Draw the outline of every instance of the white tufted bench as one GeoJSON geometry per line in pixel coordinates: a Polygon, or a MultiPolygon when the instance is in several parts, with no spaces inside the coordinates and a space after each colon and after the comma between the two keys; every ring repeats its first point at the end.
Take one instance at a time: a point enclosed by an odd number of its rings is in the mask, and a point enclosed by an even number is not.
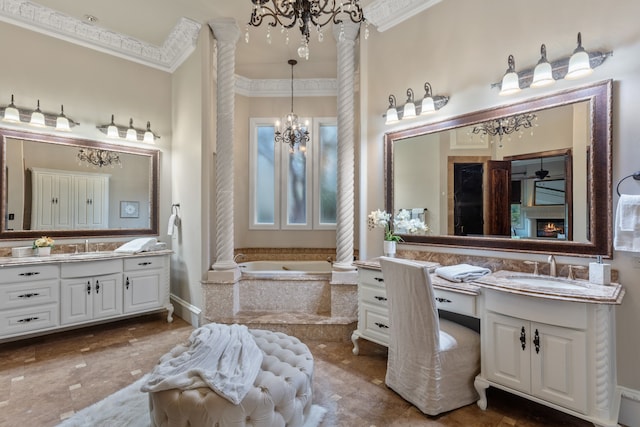
{"type": "Polygon", "coordinates": [[[281,333],[264,330],[250,329],[249,331],[264,354],[262,364],[253,386],[239,405],[235,405],[207,387],[188,390],[173,389],[149,393],[151,427],[299,427],[303,425],[312,405],[313,358],[307,346],[295,337],[281,333]]]}

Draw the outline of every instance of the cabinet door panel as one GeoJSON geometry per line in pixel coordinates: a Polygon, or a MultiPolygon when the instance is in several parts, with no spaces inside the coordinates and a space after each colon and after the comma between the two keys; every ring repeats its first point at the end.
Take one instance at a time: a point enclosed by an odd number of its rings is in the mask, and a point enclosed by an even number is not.
{"type": "Polygon", "coordinates": [[[512,388],[526,392],[530,392],[530,338],[528,334],[529,322],[493,313],[487,313],[487,324],[485,332],[488,379],[498,382],[512,388]],[[525,340],[523,350],[521,338],[525,340]]]}
{"type": "Polygon", "coordinates": [[[94,288],[93,309],[93,315],[94,319],[115,316],[122,313],[122,278],[120,274],[105,276],[101,276],[93,279],[94,288]]]}
{"type": "Polygon", "coordinates": [[[531,323],[532,339],[539,338],[539,351],[532,347],[532,394],[565,407],[586,413],[587,392],[586,371],[586,337],[584,332],[545,324],[531,323]]]}
{"type": "Polygon", "coordinates": [[[161,307],[161,297],[160,286],[162,273],[161,269],[149,271],[129,272],[125,274],[124,307],[124,312],[128,313],[146,310],[161,307]]]}
{"type": "Polygon", "coordinates": [[[61,324],[65,325],[83,322],[91,320],[93,316],[92,310],[93,308],[92,299],[92,286],[90,278],[83,278],[79,279],[63,280],[61,284],[61,299],[60,303],[61,313],[61,324]]]}

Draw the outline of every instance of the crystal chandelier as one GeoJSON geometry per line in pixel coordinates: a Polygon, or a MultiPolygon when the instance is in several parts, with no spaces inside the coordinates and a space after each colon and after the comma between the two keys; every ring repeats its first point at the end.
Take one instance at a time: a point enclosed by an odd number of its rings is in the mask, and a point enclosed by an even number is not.
{"type": "Polygon", "coordinates": [[[534,127],[537,116],[532,113],[525,113],[512,116],[504,117],[481,123],[472,129],[472,134],[478,134],[494,136],[498,136],[500,141],[500,147],[502,147],[501,143],[503,136],[515,133],[522,137],[524,129],[530,129],[534,127]]]}
{"type": "Polygon", "coordinates": [[[289,42],[288,30],[298,24],[302,35],[301,42],[298,52],[300,58],[309,59],[309,51],[310,27],[316,28],[318,35],[318,39],[321,43],[325,37],[321,28],[331,22],[341,25],[339,39],[344,41],[344,26],[343,19],[349,18],[354,23],[365,22],[365,38],[368,38],[368,24],[363,15],[363,11],[359,4],[359,0],[251,0],[254,6],[245,33],[245,41],[249,43],[249,34],[248,29],[249,25],[256,27],[260,26],[264,21],[268,24],[267,43],[271,44],[271,29],[280,26],[281,32],[286,32],[286,44],[289,42]]]}
{"type": "Polygon", "coordinates": [[[291,58],[288,62],[291,67],[291,111],[284,119],[282,124],[278,121],[276,123],[275,140],[276,143],[287,143],[290,147],[290,151],[293,152],[297,144],[302,150],[306,150],[306,145],[310,139],[310,135],[307,128],[309,124],[300,125],[298,115],[294,113],[293,106],[293,68],[297,63],[297,61],[291,58]]]}
{"type": "Polygon", "coordinates": [[[95,167],[105,167],[109,166],[111,167],[118,166],[122,167],[121,161],[118,154],[115,152],[99,149],[80,149],[77,156],[79,165],[85,162],[94,166],[95,167]]]}

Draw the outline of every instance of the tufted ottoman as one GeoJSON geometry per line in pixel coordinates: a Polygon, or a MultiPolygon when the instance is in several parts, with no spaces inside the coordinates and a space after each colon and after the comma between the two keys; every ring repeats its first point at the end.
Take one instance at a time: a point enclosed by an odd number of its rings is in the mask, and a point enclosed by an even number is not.
{"type": "Polygon", "coordinates": [[[258,347],[264,354],[260,370],[252,387],[238,406],[220,396],[207,387],[188,390],[172,389],[149,393],[151,426],[160,427],[239,427],[247,426],[260,427],[299,427],[303,425],[312,405],[313,358],[307,346],[297,338],[281,333],[264,330],[250,329],[249,333],[253,336],[258,347]]]}

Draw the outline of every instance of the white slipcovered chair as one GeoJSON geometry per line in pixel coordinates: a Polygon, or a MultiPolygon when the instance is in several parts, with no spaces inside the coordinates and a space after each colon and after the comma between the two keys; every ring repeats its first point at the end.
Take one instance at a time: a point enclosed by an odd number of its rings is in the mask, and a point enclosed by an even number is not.
{"type": "Polygon", "coordinates": [[[474,379],[480,369],[480,341],[478,333],[457,323],[439,318],[435,302],[433,289],[427,268],[417,263],[401,259],[382,257],[380,261],[386,290],[390,325],[387,369],[385,381],[386,385],[427,415],[435,415],[467,405],[476,401],[478,397],[473,385],[474,379]]]}

